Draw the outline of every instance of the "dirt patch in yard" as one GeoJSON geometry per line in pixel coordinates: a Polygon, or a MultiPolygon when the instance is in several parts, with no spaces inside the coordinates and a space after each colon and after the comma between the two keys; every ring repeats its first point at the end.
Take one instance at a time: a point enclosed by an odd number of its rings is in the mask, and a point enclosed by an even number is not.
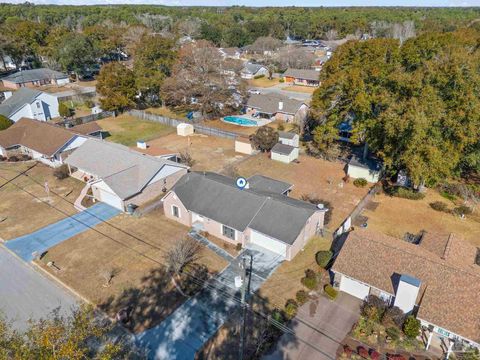
{"type": "Polygon", "coordinates": [[[198,134],[187,137],[179,136],[175,134],[171,134],[149,141],[148,144],[152,149],[156,147],[169,150],[172,152],[181,152],[188,151],[193,158],[195,162],[192,170],[220,171],[226,166],[236,161],[243,159],[245,155],[235,153],[234,144],[234,140],[198,134]]]}
{"type": "Polygon", "coordinates": [[[243,135],[249,135],[254,133],[258,128],[259,127],[253,126],[242,126],[224,122],[220,119],[215,119],[213,120],[208,120],[203,122],[203,125],[210,127],[211,127],[225,131],[232,132],[243,135]]]}
{"type": "MultiPolygon", "coordinates": [[[[70,178],[59,180],[53,176],[53,169],[39,162],[34,168],[28,171],[27,176],[21,176],[2,188],[0,194],[0,220],[4,219],[0,224],[0,239],[9,240],[32,232],[64,218],[77,212],[72,204],[79,195],[84,184],[76,179],[70,178]],[[50,196],[47,196],[44,185],[47,181],[50,191],[50,196]],[[47,204],[54,206],[67,214],[65,215],[47,204]],[[20,189],[14,185],[22,187],[32,195],[20,189]],[[54,192],[62,197],[54,196],[54,192]]],[[[35,162],[19,163],[12,163],[0,162],[0,184],[6,183],[7,179],[12,179],[20,172],[25,170],[35,162]]]]}
{"type": "MultiPolygon", "coordinates": [[[[186,236],[188,228],[165,218],[161,209],[139,218],[122,214],[108,221],[112,226],[105,224],[98,225],[94,228],[107,236],[91,230],[78,235],[50,249],[40,265],[47,270],[112,316],[125,307],[131,306],[133,311],[131,328],[135,331],[141,331],[160,322],[184,302],[185,298],[172,284],[164,269],[164,255],[174,245],[176,240],[186,236]],[[102,286],[106,283],[101,273],[106,269],[115,269],[116,273],[109,287],[102,286]],[[60,270],[48,268],[45,264],[52,260],[60,270]]],[[[211,274],[221,270],[227,265],[226,261],[208,249],[204,247],[199,263],[206,266],[211,274]]]]}
{"type": "Polygon", "coordinates": [[[344,168],[344,164],[340,162],[331,162],[320,159],[316,159],[305,155],[300,155],[298,163],[285,164],[280,162],[271,160],[267,154],[259,154],[241,163],[238,167],[238,172],[243,176],[248,177],[258,173],[276,179],[285,181],[293,185],[292,197],[299,198],[304,194],[312,194],[319,198],[330,202],[333,206],[331,223],[326,226],[329,230],[335,230],[351,212],[368,191],[368,188],[357,188],[351,182],[344,184],[342,179],[345,175],[344,168]]]}
{"type": "Polygon", "coordinates": [[[429,204],[436,201],[441,201],[449,204],[449,208],[452,209],[456,206],[450,201],[442,197],[436,190],[428,189],[425,198],[421,200],[411,200],[388,196],[384,194],[375,196],[375,202],[379,203],[375,210],[364,210],[362,214],[368,217],[368,229],[381,232],[391,236],[402,238],[406,232],[417,233],[421,230],[439,233],[454,233],[469,241],[476,246],[480,246],[480,216],[478,211],[471,215],[467,215],[465,219],[462,219],[449,213],[441,212],[433,210],[429,204]]]}

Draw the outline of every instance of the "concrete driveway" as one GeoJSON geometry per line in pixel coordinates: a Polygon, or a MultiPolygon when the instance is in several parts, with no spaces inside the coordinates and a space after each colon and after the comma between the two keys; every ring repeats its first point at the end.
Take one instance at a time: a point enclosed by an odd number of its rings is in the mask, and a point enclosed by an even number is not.
{"type": "Polygon", "coordinates": [[[40,254],[52,247],[78,234],[87,230],[103,221],[105,221],[118,214],[121,211],[103,203],[98,203],[83,211],[40,229],[32,233],[7,241],[4,245],[25,261],[29,262],[33,260],[33,252],[40,254]]]}
{"type": "Polygon", "coordinates": [[[298,337],[315,346],[315,348],[304,343],[299,340],[292,335],[288,334],[283,335],[272,354],[265,356],[263,360],[285,360],[304,359],[333,360],[337,358],[337,349],[341,346],[340,344],[352,328],[355,323],[359,318],[361,301],[345,293],[339,293],[339,297],[335,301],[331,301],[321,295],[317,300],[309,302],[300,308],[297,317],[290,326],[298,337]],[[303,322],[299,321],[299,317],[303,322]]]}
{"type": "MultiPolygon", "coordinates": [[[[228,318],[235,308],[239,306],[238,301],[240,294],[234,287],[234,279],[239,273],[238,264],[243,256],[239,256],[231,263],[216,277],[210,281],[213,287],[207,287],[195,296],[184,303],[172,314],[159,325],[142,333],[137,336],[137,345],[147,350],[149,359],[193,360],[195,354],[228,318]]],[[[252,292],[258,289],[261,285],[280,264],[284,260],[280,256],[258,247],[251,247],[242,253],[248,257],[253,256],[253,267],[251,288],[252,292]]]]}
{"type": "Polygon", "coordinates": [[[8,321],[12,321],[12,326],[21,332],[27,328],[29,319],[40,319],[48,316],[52,310],[59,308],[60,313],[66,315],[76,306],[78,299],[50,279],[34,270],[30,265],[26,264],[19,259],[2,246],[0,246],[0,310],[8,321]]]}

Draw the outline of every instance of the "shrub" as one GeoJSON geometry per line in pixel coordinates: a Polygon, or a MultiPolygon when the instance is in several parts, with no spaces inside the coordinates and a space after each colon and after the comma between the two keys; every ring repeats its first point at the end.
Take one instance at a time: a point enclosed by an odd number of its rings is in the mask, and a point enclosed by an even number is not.
{"type": "Polygon", "coordinates": [[[399,328],[395,327],[390,327],[386,329],[386,334],[394,341],[398,340],[400,337],[400,332],[399,328]]]}
{"type": "Polygon", "coordinates": [[[277,128],[278,131],[281,131],[285,130],[285,127],[283,123],[280,123],[277,128]]]}
{"type": "Polygon", "coordinates": [[[293,299],[288,299],[285,306],[285,312],[288,318],[290,319],[296,316],[298,308],[298,306],[297,302],[293,299]]]}
{"type": "Polygon", "coordinates": [[[401,328],[403,324],[405,319],[405,315],[403,311],[399,308],[396,306],[392,306],[394,307],[388,307],[385,311],[382,317],[382,325],[386,327],[386,328],[391,327],[395,327],[401,328]]]}
{"type": "Polygon", "coordinates": [[[304,286],[309,289],[312,290],[316,289],[318,285],[318,282],[316,278],[312,278],[304,277],[301,281],[304,286]]]}
{"type": "Polygon", "coordinates": [[[241,251],[242,249],[242,244],[241,243],[237,243],[236,245],[236,249],[237,251],[241,251]]]}
{"type": "Polygon", "coordinates": [[[285,320],[283,313],[280,310],[276,309],[274,309],[271,316],[273,320],[282,324],[286,321],[285,320]]]}
{"type": "Polygon", "coordinates": [[[425,194],[414,190],[402,187],[396,186],[392,186],[394,187],[388,187],[383,190],[388,194],[388,195],[412,200],[420,200],[424,198],[425,194]]]}
{"type": "Polygon", "coordinates": [[[73,116],[73,110],[64,103],[62,101],[59,105],[58,109],[60,116],[64,117],[68,117],[73,116]]]}
{"type": "Polygon", "coordinates": [[[297,303],[301,305],[307,302],[308,296],[307,292],[303,290],[298,290],[296,294],[296,299],[297,303]]]}
{"type": "Polygon", "coordinates": [[[282,78],[280,78],[279,81],[280,83],[284,83],[286,81],[282,78]]]}
{"type": "Polygon", "coordinates": [[[19,160],[22,161],[27,161],[32,159],[31,156],[30,156],[26,154],[22,154],[20,155],[19,156],[19,160]]]}
{"type": "Polygon", "coordinates": [[[445,198],[452,201],[456,200],[457,196],[446,191],[440,191],[440,195],[445,198]]]}
{"type": "Polygon", "coordinates": [[[368,350],[365,348],[361,346],[360,345],[357,349],[358,355],[359,355],[364,358],[368,358],[369,356],[368,350]]]}
{"type": "Polygon", "coordinates": [[[62,165],[54,170],[53,174],[57,179],[61,180],[67,178],[69,175],[69,170],[67,165],[65,164],[62,165]]]}
{"type": "Polygon", "coordinates": [[[409,315],[406,319],[403,325],[403,331],[406,336],[412,339],[416,338],[419,334],[421,325],[419,320],[414,317],[413,315],[409,315]]]}
{"type": "Polygon", "coordinates": [[[91,107],[92,109],[95,105],[94,101],[90,99],[86,99],[84,102],[85,106],[91,109],[91,107]]]}
{"type": "Polygon", "coordinates": [[[473,212],[471,208],[465,205],[462,205],[457,207],[452,211],[456,214],[462,216],[471,214],[473,212]]]}
{"type": "Polygon", "coordinates": [[[375,350],[371,350],[370,353],[370,359],[375,360],[379,360],[381,358],[381,354],[375,350]]]}
{"type": "Polygon", "coordinates": [[[333,255],[333,252],[329,250],[327,251],[320,251],[316,253],[315,258],[317,263],[320,267],[325,268],[329,263],[333,255]]]}
{"type": "Polygon", "coordinates": [[[366,179],[362,178],[358,178],[353,181],[353,185],[357,187],[362,188],[366,187],[368,183],[366,179]]]}
{"type": "Polygon", "coordinates": [[[335,300],[338,295],[338,291],[335,289],[329,284],[327,284],[326,286],[325,284],[324,290],[325,294],[332,300],[335,300]]]}
{"type": "Polygon", "coordinates": [[[445,202],[439,201],[434,201],[429,204],[431,208],[437,211],[443,212],[447,212],[448,210],[448,206],[445,202]]]}
{"type": "Polygon", "coordinates": [[[0,116],[0,130],[4,130],[8,128],[12,125],[13,125],[13,121],[6,117],[7,116],[1,115],[0,116]]]}
{"type": "Polygon", "coordinates": [[[13,156],[9,156],[8,159],[9,162],[18,162],[19,160],[19,158],[15,155],[11,155],[13,156]]]}
{"type": "Polygon", "coordinates": [[[262,74],[260,75],[256,75],[255,74],[254,79],[258,79],[263,78],[266,76],[262,74]]]}
{"type": "Polygon", "coordinates": [[[380,322],[386,310],[387,306],[384,300],[374,295],[369,295],[365,300],[362,306],[361,310],[361,314],[369,320],[376,322],[380,322]]]}
{"type": "Polygon", "coordinates": [[[278,141],[279,137],[278,132],[272,128],[268,126],[263,126],[258,128],[256,132],[250,136],[250,140],[253,146],[257,149],[263,152],[270,151],[275,145],[278,141]]]}

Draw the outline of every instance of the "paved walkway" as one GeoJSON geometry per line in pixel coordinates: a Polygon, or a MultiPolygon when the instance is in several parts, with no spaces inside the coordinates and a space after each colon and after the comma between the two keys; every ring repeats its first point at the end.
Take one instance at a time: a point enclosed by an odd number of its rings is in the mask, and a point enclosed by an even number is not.
{"type": "Polygon", "coordinates": [[[271,354],[264,357],[264,360],[305,359],[333,360],[338,358],[337,352],[342,342],[350,331],[359,317],[361,301],[345,293],[340,293],[336,301],[331,301],[325,297],[320,296],[315,300],[309,302],[300,308],[297,317],[292,322],[290,326],[294,331],[297,336],[315,346],[315,348],[300,341],[290,334],[284,334],[278,343],[275,351],[271,354]]]}
{"type": "Polygon", "coordinates": [[[110,219],[121,211],[103,203],[98,203],[83,211],[40,229],[30,234],[22,236],[6,242],[5,246],[16,254],[25,261],[29,262],[33,260],[33,252],[40,254],[52,247],[76,235],[85,231],[101,222],[110,219]]]}
{"type": "MultiPolygon", "coordinates": [[[[159,325],[142,333],[137,336],[137,345],[148,350],[148,359],[192,360],[197,352],[207,340],[211,338],[222,324],[226,321],[235,308],[239,307],[238,300],[240,295],[234,286],[234,279],[239,273],[238,264],[243,256],[239,256],[223,271],[215,278],[210,281],[214,288],[206,288],[183,304],[172,314],[159,325]]],[[[243,255],[248,257],[253,256],[253,271],[251,291],[256,291],[272,272],[279,266],[283,259],[278,255],[256,247],[244,250],[243,255]]]]}
{"type": "Polygon", "coordinates": [[[235,258],[230,254],[226,251],[215,244],[211,242],[206,238],[202,236],[194,229],[193,229],[188,232],[189,236],[198,241],[204,245],[229,262],[233,261],[235,258]]]}
{"type": "Polygon", "coordinates": [[[28,329],[28,319],[38,319],[47,317],[51,311],[58,308],[61,314],[68,315],[75,306],[79,300],[72,294],[60,286],[52,280],[34,270],[31,265],[26,264],[2,246],[0,244],[0,311],[6,317],[7,321],[11,321],[14,329],[21,331],[28,329]]]}
{"type": "Polygon", "coordinates": [[[75,209],[79,210],[77,211],[83,211],[87,209],[82,205],[82,201],[87,194],[91,186],[88,182],[81,191],[81,192],[76,200],[75,199],[74,205],[75,209]]]}

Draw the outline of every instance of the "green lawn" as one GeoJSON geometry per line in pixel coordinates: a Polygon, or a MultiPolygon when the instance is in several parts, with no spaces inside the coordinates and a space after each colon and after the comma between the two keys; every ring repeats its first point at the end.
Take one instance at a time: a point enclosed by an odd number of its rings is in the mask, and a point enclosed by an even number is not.
{"type": "Polygon", "coordinates": [[[153,122],[140,120],[130,115],[123,114],[114,118],[107,118],[98,121],[98,124],[111,135],[106,140],[129,146],[135,145],[138,140],[142,140],[147,141],[175,132],[175,128],[153,122]]]}

